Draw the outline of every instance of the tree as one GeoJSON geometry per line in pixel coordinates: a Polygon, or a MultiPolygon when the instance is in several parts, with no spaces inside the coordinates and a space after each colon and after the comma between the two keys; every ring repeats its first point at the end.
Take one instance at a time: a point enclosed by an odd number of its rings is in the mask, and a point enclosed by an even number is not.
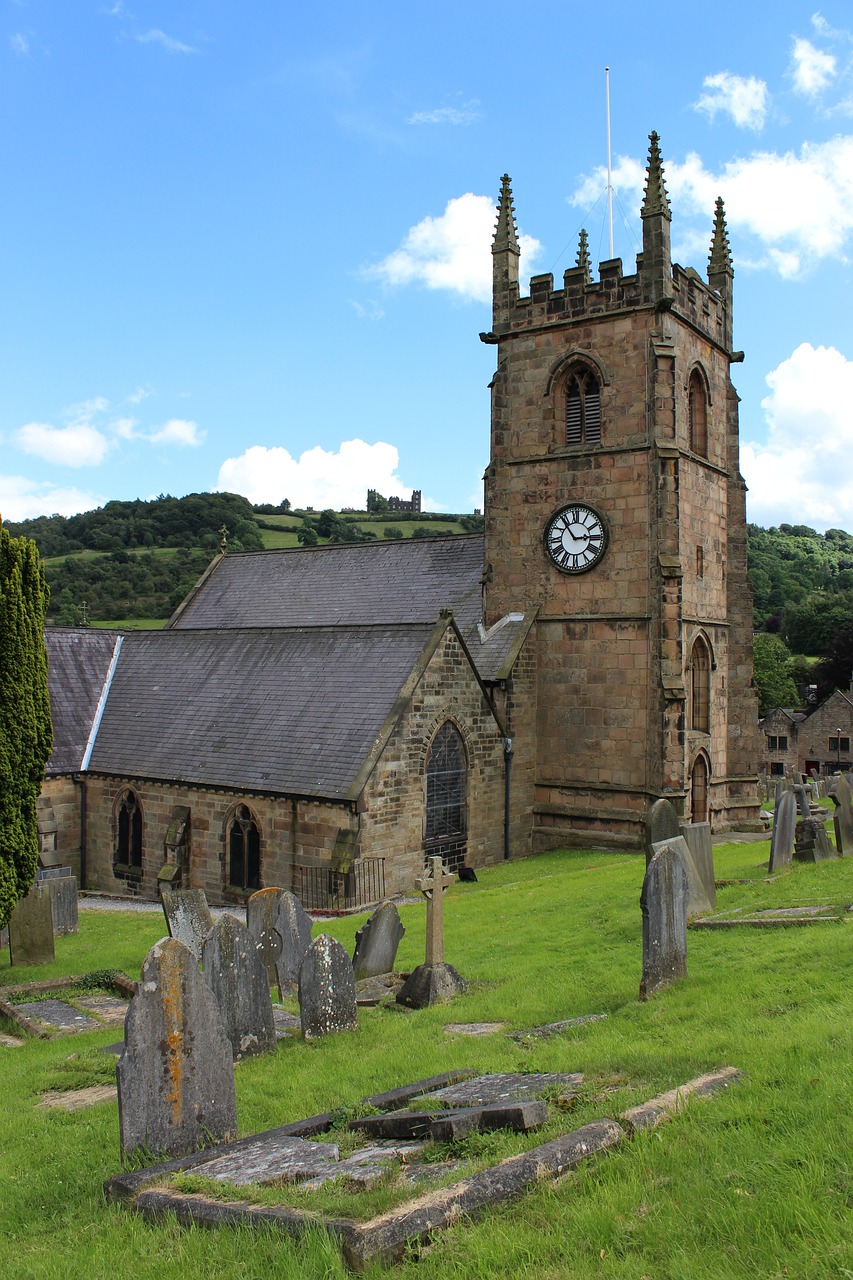
{"type": "Polygon", "coordinates": [[[53,741],[47,682],[47,656],[44,641],[45,612],[49,595],[43,568],[35,543],[25,538],[12,538],[7,530],[0,524],[0,925],[7,922],[16,902],[28,893],[34,881],[38,857],[37,802],[53,741]]]}
{"type": "Polygon", "coordinates": [[[791,707],[799,704],[797,689],[791,675],[791,652],[778,636],[766,633],[759,633],[754,636],[753,647],[753,661],[754,681],[759,697],[759,711],[762,716],[773,707],[791,707]]]}

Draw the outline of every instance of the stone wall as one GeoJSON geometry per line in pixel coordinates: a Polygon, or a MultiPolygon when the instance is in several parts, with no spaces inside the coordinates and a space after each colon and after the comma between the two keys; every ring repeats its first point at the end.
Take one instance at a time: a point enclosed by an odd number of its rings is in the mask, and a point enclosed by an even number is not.
{"type": "Polygon", "coordinates": [[[38,807],[41,860],[45,866],[72,866],[72,872],[79,880],[80,874],[81,812],[81,786],[68,776],[54,776],[46,779],[39,798],[38,807]]]}
{"type": "MultiPolygon", "coordinates": [[[[806,773],[806,763],[817,760],[820,770],[831,774],[836,771],[840,759],[841,770],[850,769],[853,758],[853,751],[830,749],[830,741],[839,737],[837,731],[840,726],[842,739],[846,738],[853,747],[853,705],[848,695],[841,691],[836,691],[806,719],[800,723],[795,768],[806,773]]],[[[763,727],[767,734],[767,717],[763,727]]]]}

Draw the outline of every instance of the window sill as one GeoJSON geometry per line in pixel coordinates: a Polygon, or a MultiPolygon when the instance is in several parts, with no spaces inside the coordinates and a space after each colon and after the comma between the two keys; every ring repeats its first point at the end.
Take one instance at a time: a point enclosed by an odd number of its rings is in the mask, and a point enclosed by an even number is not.
{"type": "Polygon", "coordinates": [[[113,863],[113,873],[117,878],[142,880],[144,875],[144,871],[142,867],[118,863],[113,863]]]}

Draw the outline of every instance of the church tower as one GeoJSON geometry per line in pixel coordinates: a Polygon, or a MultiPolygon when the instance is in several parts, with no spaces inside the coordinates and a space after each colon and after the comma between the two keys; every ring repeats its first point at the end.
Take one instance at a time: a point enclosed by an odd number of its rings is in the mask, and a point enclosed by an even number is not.
{"type": "Polygon", "coordinates": [[[576,262],[556,290],[551,273],[532,277],[528,296],[520,295],[518,242],[510,180],[503,177],[493,249],[493,326],[481,339],[497,346],[497,368],[492,384],[491,459],[486,473],[484,605],[487,627],[512,610],[536,608],[537,706],[533,849],[594,843],[621,848],[640,844],[645,812],[658,796],[670,798],[687,821],[710,821],[714,830],[758,826],[755,777],[758,758],[757,705],[752,678],[752,600],[747,578],[745,492],[738,461],[738,398],[730,379],[730,365],[743,357],[732,350],[732,266],[722,202],[717,203],[707,280],[671,262],[669,204],[657,135],[651,134],[643,209],[643,246],[633,275],[623,275],[621,260],[605,261],[593,281],[586,234],[582,231],[576,262]]]}

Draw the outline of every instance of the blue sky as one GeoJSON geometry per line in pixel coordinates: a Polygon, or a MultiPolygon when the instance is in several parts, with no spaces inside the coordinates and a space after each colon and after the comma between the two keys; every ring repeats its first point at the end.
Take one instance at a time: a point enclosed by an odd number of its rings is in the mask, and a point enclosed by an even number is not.
{"type": "Polygon", "coordinates": [[[490,238],[501,173],[510,173],[529,272],[562,271],[574,262],[578,231],[587,227],[594,262],[606,258],[604,66],[611,66],[616,255],[633,271],[648,132],[659,131],[673,210],[673,256],[705,273],[715,197],[724,196],[735,267],[735,344],[747,357],[732,373],[741,398],[742,463],[752,521],[853,529],[853,270],[853,16],[846,4],[714,4],[476,0],[316,0],[313,6],[286,0],[0,0],[0,511],[6,519],[87,509],[110,499],[226,488],[262,501],[361,506],[367,486],[405,495],[418,486],[431,510],[480,507],[488,444],[488,392],[495,356],[476,336],[490,325],[490,238]]]}

